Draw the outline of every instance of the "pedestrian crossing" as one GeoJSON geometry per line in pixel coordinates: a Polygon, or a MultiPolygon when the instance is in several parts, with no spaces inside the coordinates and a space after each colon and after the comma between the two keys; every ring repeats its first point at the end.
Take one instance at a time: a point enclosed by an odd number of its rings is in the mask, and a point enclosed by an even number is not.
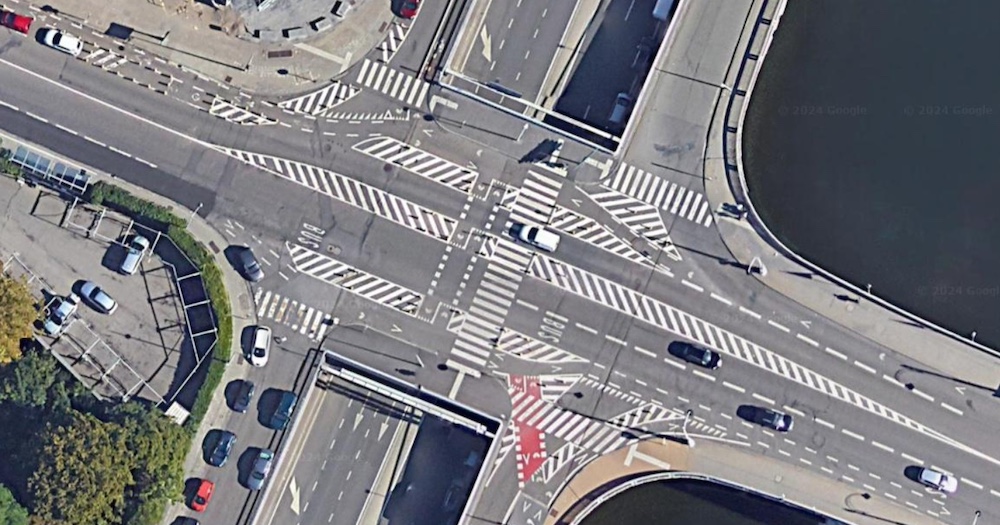
{"type": "Polygon", "coordinates": [[[218,151],[324,195],[372,213],[385,219],[438,240],[449,241],[457,226],[456,220],[406,200],[393,194],[328,170],[304,163],[278,157],[217,146],[212,146],[218,151]]]}
{"type": "MultiPolygon", "coordinates": [[[[561,206],[556,206],[549,226],[568,235],[637,264],[658,266],[656,262],[649,255],[641,253],[615,234],[609,229],[591,218],[561,206]]],[[[680,253],[671,245],[674,249],[665,251],[672,260],[680,261],[680,253]]]]}
{"type": "Polygon", "coordinates": [[[472,303],[452,347],[447,364],[453,368],[460,368],[471,373],[478,373],[489,361],[494,345],[499,342],[500,332],[523,277],[532,254],[530,251],[511,243],[500,243],[486,269],[473,297],[472,303]]]}
{"type": "Polygon", "coordinates": [[[411,111],[400,111],[386,110],[378,112],[330,112],[323,114],[328,121],[334,123],[345,121],[349,123],[358,123],[365,122],[374,124],[378,124],[396,121],[405,122],[410,120],[411,115],[411,111]]]}
{"type": "Polygon", "coordinates": [[[377,303],[413,315],[418,311],[423,299],[422,295],[402,286],[365,272],[305,247],[290,243],[286,245],[291,257],[293,266],[299,273],[310,276],[328,284],[333,285],[377,303]]]}
{"type": "MultiPolygon", "coordinates": [[[[571,442],[566,442],[558,449],[547,457],[546,461],[541,466],[531,478],[544,484],[548,484],[555,476],[560,471],[567,465],[580,455],[584,450],[571,442]]],[[[578,461],[577,464],[583,464],[583,461],[578,461]]]]}
{"type": "Polygon", "coordinates": [[[234,123],[246,126],[259,125],[272,125],[277,123],[277,121],[255,112],[237,106],[218,97],[214,97],[209,112],[212,115],[234,123]]]}
{"type": "Polygon", "coordinates": [[[547,435],[576,444],[585,451],[598,455],[613,451],[625,445],[631,439],[618,428],[561,408],[527,392],[516,391],[511,394],[512,407],[511,420],[537,429],[547,435]]]}
{"type": "Polygon", "coordinates": [[[602,181],[602,185],[606,188],[636,199],[677,216],[707,227],[713,223],[714,219],[709,202],[702,194],[683,187],[678,184],[667,181],[641,169],[622,163],[614,174],[602,181]]]}
{"type": "Polygon", "coordinates": [[[119,55],[107,49],[97,47],[90,50],[87,54],[82,57],[83,61],[106,70],[113,70],[129,61],[124,55],[119,55]]]}
{"type": "Polygon", "coordinates": [[[282,325],[287,326],[314,341],[321,341],[331,323],[331,315],[302,303],[269,291],[258,289],[255,294],[254,299],[258,318],[270,320],[282,325]]]}
{"type": "Polygon", "coordinates": [[[497,348],[501,351],[524,360],[540,363],[559,364],[584,363],[589,361],[568,351],[557,348],[508,328],[503,328],[500,334],[497,348]]]}
{"type": "Polygon", "coordinates": [[[530,170],[521,187],[517,191],[513,198],[503,198],[500,203],[510,210],[510,220],[505,228],[510,229],[511,222],[531,223],[545,226],[554,212],[556,200],[562,187],[562,182],[542,175],[530,170]]]}
{"type": "Polygon", "coordinates": [[[453,189],[463,192],[471,192],[479,173],[475,170],[460,166],[436,155],[427,152],[391,137],[375,137],[355,144],[352,149],[388,163],[399,165],[408,171],[453,189]]]}
{"type": "Polygon", "coordinates": [[[881,403],[856,392],[772,351],[687,313],[607,279],[541,255],[537,255],[531,259],[527,273],[572,293],[634,317],[651,325],[696,342],[795,382],[799,384],[944,442],[956,443],[949,438],[913,419],[881,403]]]}
{"type": "Polygon", "coordinates": [[[378,62],[365,58],[360,69],[356,82],[399,100],[412,107],[423,107],[430,84],[422,80],[385,66],[378,62]]]}
{"type": "Polygon", "coordinates": [[[409,26],[403,23],[393,22],[390,26],[386,36],[376,48],[379,53],[379,58],[383,63],[388,64],[402,45],[409,31],[409,26]]]}
{"type": "Polygon", "coordinates": [[[360,92],[359,88],[346,83],[335,81],[332,84],[312,92],[277,103],[278,107],[294,113],[316,116],[325,116],[335,107],[352,98],[360,92]]]}

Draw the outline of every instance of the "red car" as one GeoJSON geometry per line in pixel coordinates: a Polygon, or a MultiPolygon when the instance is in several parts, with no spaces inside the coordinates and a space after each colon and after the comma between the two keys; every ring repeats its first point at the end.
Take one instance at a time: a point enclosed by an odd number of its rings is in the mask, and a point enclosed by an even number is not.
{"type": "Polygon", "coordinates": [[[420,4],[420,0],[404,0],[404,1],[400,9],[400,14],[403,18],[410,19],[414,18],[417,14],[420,4]]]}
{"type": "Polygon", "coordinates": [[[21,15],[8,11],[0,10],[0,25],[4,26],[24,34],[27,34],[33,21],[33,18],[21,15]]]}
{"type": "Polygon", "coordinates": [[[191,502],[191,508],[198,512],[203,512],[206,508],[214,492],[215,484],[209,480],[203,479],[198,487],[198,489],[191,502]]]}

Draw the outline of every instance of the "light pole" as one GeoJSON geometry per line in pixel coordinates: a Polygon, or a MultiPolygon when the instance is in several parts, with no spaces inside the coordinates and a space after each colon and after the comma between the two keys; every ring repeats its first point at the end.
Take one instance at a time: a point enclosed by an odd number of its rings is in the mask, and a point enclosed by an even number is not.
{"type": "Polygon", "coordinates": [[[683,433],[688,445],[692,448],[696,447],[695,446],[695,442],[692,440],[687,431],[687,426],[690,419],[693,414],[693,410],[689,409],[685,412],[685,417],[682,428],[683,433]]]}
{"type": "Polygon", "coordinates": [[[982,511],[976,510],[974,515],[974,519],[972,525],[976,525],[980,516],[981,516],[981,512],[982,511]]]}
{"type": "Polygon", "coordinates": [[[516,140],[518,142],[520,142],[523,136],[529,127],[529,123],[525,123],[516,140]]]}

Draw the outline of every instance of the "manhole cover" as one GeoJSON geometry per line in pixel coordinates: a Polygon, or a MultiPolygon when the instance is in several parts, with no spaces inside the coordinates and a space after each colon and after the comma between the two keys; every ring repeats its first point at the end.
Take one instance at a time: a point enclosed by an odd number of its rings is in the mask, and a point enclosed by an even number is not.
{"type": "Polygon", "coordinates": [[[341,249],[339,246],[333,245],[328,245],[327,247],[327,251],[336,255],[338,255],[341,253],[341,249]]]}

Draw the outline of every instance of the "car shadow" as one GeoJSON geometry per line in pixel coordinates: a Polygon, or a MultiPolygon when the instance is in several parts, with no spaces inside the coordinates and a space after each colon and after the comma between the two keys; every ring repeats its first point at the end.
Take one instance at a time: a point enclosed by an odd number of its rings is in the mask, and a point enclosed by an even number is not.
{"type": "Polygon", "coordinates": [[[244,381],[243,379],[235,379],[226,384],[223,394],[226,405],[231,410],[235,410],[235,403],[240,390],[244,381]]]}
{"type": "Polygon", "coordinates": [[[242,329],[240,336],[240,344],[241,354],[245,360],[249,361],[250,353],[252,348],[255,326],[247,326],[242,329]]]}
{"type": "Polygon", "coordinates": [[[127,250],[123,244],[127,239],[127,237],[111,243],[101,259],[101,265],[105,268],[113,272],[118,273],[121,266],[127,254],[127,250]]]}
{"type": "Polygon", "coordinates": [[[916,483],[920,484],[919,477],[921,467],[915,465],[911,465],[904,468],[903,473],[904,477],[905,477],[916,483]]]}
{"type": "Polygon", "coordinates": [[[245,488],[248,488],[248,480],[253,467],[254,460],[262,449],[259,447],[248,447],[239,457],[237,464],[237,480],[239,484],[245,488]]]}
{"type": "Polygon", "coordinates": [[[761,409],[758,407],[751,405],[740,405],[736,411],[737,416],[748,422],[756,424],[758,423],[759,416],[761,409]]]}
{"type": "Polygon", "coordinates": [[[206,434],[203,440],[201,448],[202,448],[202,457],[206,464],[208,463],[213,449],[215,445],[222,436],[222,430],[218,429],[210,429],[206,434]]]}
{"type": "Polygon", "coordinates": [[[242,264],[239,258],[239,253],[250,248],[248,246],[240,245],[228,245],[223,251],[225,257],[228,263],[241,277],[246,278],[242,264]]]}
{"type": "Polygon", "coordinates": [[[258,411],[257,416],[258,422],[265,427],[270,429],[270,421],[277,409],[284,391],[274,388],[269,388],[260,395],[257,404],[258,411]]]}
{"type": "Polygon", "coordinates": [[[195,477],[185,480],[183,491],[183,499],[186,506],[190,509],[202,479],[195,477]]]}

